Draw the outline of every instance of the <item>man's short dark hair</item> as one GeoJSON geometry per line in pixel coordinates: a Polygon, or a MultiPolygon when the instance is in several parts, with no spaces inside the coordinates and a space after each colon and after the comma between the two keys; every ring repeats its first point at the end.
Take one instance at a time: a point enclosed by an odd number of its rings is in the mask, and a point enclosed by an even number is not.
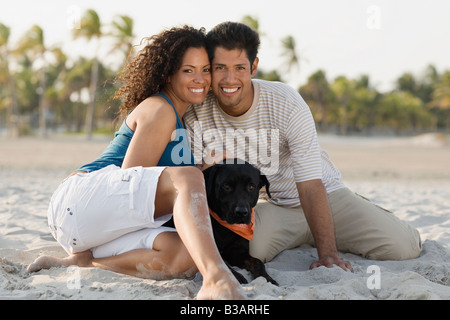
{"type": "Polygon", "coordinates": [[[210,60],[214,59],[214,52],[217,47],[222,47],[228,50],[232,50],[236,49],[245,50],[251,65],[257,56],[260,43],[259,36],[257,32],[248,26],[242,23],[232,22],[227,22],[219,24],[207,33],[207,47],[210,60]]]}

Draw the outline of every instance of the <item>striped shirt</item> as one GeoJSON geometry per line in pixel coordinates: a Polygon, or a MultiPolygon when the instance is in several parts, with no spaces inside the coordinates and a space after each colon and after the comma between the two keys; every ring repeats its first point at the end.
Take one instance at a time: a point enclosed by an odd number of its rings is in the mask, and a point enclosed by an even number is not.
{"type": "MultiPolygon", "coordinates": [[[[292,207],[300,205],[298,193],[295,183],[321,179],[328,193],[343,187],[341,174],[331,161],[327,153],[319,145],[314,121],[308,106],[299,93],[292,88],[282,83],[253,79],[254,97],[252,106],[245,114],[235,117],[228,115],[220,108],[214,95],[211,91],[202,104],[191,106],[183,117],[189,134],[191,146],[196,164],[201,163],[207,153],[212,150],[219,152],[224,149],[230,151],[237,157],[247,161],[259,169],[266,175],[270,183],[270,193],[273,198],[267,199],[274,204],[292,207]]],[[[261,197],[267,198],[267,194],[262,190],[261,197]]]]}

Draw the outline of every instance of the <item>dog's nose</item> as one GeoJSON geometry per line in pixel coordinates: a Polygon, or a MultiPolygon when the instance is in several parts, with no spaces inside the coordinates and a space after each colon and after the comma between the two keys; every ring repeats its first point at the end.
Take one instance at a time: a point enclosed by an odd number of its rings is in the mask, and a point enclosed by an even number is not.
{"type": "Polygon", "coordinates": [[[237,206],[235,209],[235,214],[242,217],[247,217],[249,213],[248,209],[246,208],[248,207],[242,206],[237,206]]]}

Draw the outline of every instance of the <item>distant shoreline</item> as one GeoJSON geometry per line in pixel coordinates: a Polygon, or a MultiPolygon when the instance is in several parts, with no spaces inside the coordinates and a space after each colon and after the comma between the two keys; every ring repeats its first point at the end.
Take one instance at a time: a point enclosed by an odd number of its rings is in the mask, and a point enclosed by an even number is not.
{"type": "MultiPolygon", "coordinates": [[[[404,179],[436,180],[450,179],[450,146],[448,136],[437,134],[425,134],[413,137],[379,137],[341,136],[326,134],[319,134],[319,145],[329,153],[331,159],[343,175],[344,180],[373,179],[381,180],[404,179]]],[[[85,136],[79,135],[58,135],[43,139],[36,137],[22,137],[14,139],[0,138],[0,170],[39,170],[58,169],[62,171],[70,172],[99,156],[112,138],[105,135],[95,135],[91,141],[87,141],[85,136]]]]}

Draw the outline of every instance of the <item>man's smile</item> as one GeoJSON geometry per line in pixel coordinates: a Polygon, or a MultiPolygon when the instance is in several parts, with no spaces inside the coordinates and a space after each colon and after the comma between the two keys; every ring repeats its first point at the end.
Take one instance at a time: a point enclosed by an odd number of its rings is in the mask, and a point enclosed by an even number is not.
{"type": "Polygon", "coordinates": [[[241,89],[239,88],[233,88],[225,87],[221,87],[222,91],[226,94],[233,94],[237,92],[237,91],[241,89]]]}

